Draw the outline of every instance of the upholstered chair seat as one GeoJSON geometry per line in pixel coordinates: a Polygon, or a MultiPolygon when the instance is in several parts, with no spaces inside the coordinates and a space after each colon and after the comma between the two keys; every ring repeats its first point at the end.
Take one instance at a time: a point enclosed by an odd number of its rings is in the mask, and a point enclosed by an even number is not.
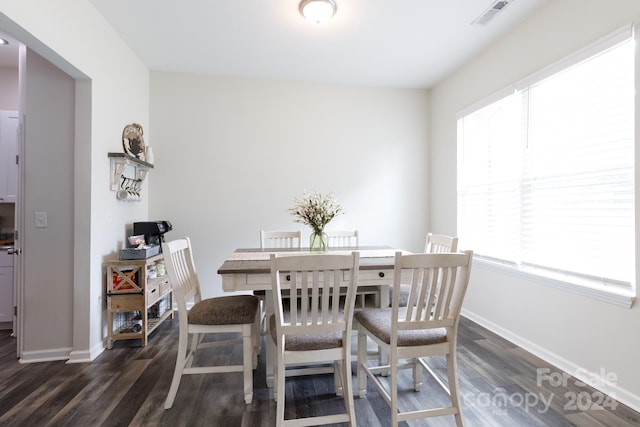
{"type": "MultiPolygon", "coordinates": [[[[392,308],[384,308],[380,309],[372,309],[356,312],[354,316],[355,320],[379,339],[387,344],[391,344],[392,324],[392,308]]],[[[447,341],[447,330],[444,328],[433,328],[435,329],[412,330],[404,330],[398,331],[397,340],[397,345],[401,347],[428,345],[443,343],[447,341]]],[[[406,308],[399,308],[399,315],[401,318],[406,316],[406,308]]]]}
{"type": "MultiPolygon", "coordinates": [[[[342,337],[342,333],[338,332],[334,333],[325,333],[309,335],[295,335],[289,336],[285,343],[285,351],[308,351],[330,349],[342,347],[343,343],[342,337]]],[[[276,328],[276,315],[271,315],[269,321],[269,325],[271,336],[275,343],[277,339],[276,328]]],[[[285,314],[285,321],[288,322],[289,316],[285,314]]]]}
{"type": "Polygon", "coordinates": [[[196,302],[188,313],[188,324],[211,325],[240,324],[250,324],[254,322],[258,307],[259,301],[257,297],[250,295],[233,295],[206,299],[196,302]]]}

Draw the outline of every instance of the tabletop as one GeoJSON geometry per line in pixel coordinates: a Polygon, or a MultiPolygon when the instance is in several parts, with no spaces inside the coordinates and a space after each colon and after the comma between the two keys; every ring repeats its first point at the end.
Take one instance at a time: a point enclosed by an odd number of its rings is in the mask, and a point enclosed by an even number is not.
{"type": "Polygon", "coordinates": [[[294,255],[304,254],[309,255],[328,253],[335,254],[350,254],[354,251],[358,251],[360,255],[360,270],[393,269],[395,254],[396,252],[409,253],[403,250],[394,248],[387,246],[361,246],[359,247],[343,247],[330,249],[326,252],[312,252],[307,248],[300,249],[294,248],[246,248],[236,249],[224,262],[217,272],[222,275],[227,274],[237,274],[250,273],[257,274],[270,272],[269,260],[271,253],[294,255]]]}

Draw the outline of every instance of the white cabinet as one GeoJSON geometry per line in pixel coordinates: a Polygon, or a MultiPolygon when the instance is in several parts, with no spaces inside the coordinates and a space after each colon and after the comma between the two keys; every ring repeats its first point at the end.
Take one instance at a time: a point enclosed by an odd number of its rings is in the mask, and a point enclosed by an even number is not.
{"type": "Polygon", "coordinates": [[[16,202],[17,194],[17,178],[18,170],[16,162],[17,146],[18,113],[15,111],[8,111],[0,110],[0,203],[5,202],[16,202]]]}
{"type": "Polygon", "coordinates": [[[12,322],[13,320],[13,255],[6,252],[6,250],[0,250],[0,322],[12,322]]]}

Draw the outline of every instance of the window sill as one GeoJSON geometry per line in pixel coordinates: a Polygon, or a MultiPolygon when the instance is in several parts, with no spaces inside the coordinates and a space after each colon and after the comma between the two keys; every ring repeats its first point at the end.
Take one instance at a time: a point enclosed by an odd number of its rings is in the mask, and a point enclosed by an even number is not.
{"type": "Polygon", "coordinates": [[[608,284],[565,274],[555,273],[530,267],[508,265],[475,256],[473,262],[476,267],[502,272],[516,277],[540,284],[563,290],[594,299],[626,308],[631,308],[636,299],[635,290],[629,287],[615,284],[608,284]]]}

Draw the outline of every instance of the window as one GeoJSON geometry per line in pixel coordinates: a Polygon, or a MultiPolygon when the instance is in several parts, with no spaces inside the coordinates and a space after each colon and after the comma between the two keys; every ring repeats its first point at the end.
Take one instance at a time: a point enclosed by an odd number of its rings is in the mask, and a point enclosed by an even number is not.
{"type": "Polygon", "coordinates": [[[471,111],[461,114],[458,121],[458,234],[465,247],[473,248],[478,256],[540,275],[576,284],[632,290],[635,282],[634,179],[634,73],[635,49],[630,29],[625,29],[553,67],[517,84],[516,90],[471,111]]]}

